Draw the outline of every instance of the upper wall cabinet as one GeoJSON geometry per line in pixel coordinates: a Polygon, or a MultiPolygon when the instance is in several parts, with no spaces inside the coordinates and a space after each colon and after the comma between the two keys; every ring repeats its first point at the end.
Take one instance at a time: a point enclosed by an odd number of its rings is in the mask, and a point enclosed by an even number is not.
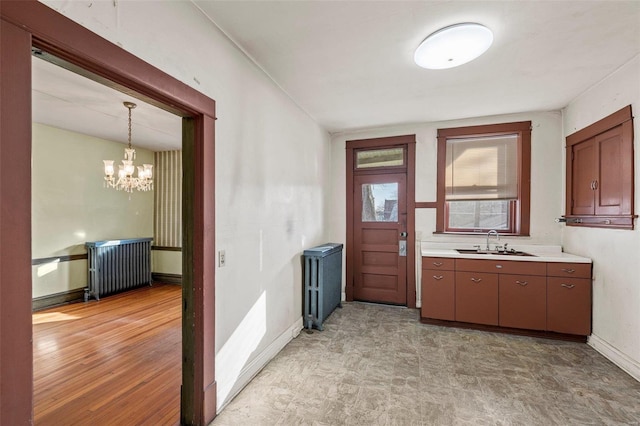
{"type": "Polygon", "coordinates": [[[625,229],[634,229],[634,182],[633,147],[633,125],[631,107],[630,105],[571,135],[566,138],[566,223],[570,226],[580,226],[625,229]]]}

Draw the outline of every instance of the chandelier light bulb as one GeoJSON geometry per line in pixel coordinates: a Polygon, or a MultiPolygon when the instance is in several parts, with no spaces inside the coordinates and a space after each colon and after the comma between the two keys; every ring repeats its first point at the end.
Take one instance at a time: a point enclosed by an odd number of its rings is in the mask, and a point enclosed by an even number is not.
{"type": "Polygon", "coordinates": [[[106,177],[107,176],[113,176],[114,172],[114,167],[113,165],[114,161],[112,160],[103,160],[104,164],[104,169],[106,177]]]}
{"type": "Polygon", "coordinates": [[[452,68],[474,60],[488,50],[493,41],[493,34],[490,29],[480,24],[474,23],[462,23],[443,28],[428,36],[415,51],[414,58],[415,63],[421,67],[429,69],[443,69],[452,68]]]}

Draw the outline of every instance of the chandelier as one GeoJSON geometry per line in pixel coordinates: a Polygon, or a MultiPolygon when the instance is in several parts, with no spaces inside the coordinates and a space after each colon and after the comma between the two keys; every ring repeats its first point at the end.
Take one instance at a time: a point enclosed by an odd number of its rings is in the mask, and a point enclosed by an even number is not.
{"type": "Polygon", "coordinates": [[[135,149],[132,148],[131,141],[131,112],[137,105],[131,102],[123,102],[124,106],[128,109],[128,148],[125,149],[125,154],[121,165],[118,166],[118,173],[115,177],[113,160],[104,160],[105,186],[108,188],[113,188],[131,193],[135,190],[140,191],[148,191],[153,189],[153,164],[144,164],[141,166],[137,166],[137,177],[133,177],[136,167],[133,163],[135,156],[135,149]]]}

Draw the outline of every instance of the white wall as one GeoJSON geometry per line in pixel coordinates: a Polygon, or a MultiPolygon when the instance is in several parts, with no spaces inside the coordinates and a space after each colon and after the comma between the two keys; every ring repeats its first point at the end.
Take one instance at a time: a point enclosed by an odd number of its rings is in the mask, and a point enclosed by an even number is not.
{"type": "MultiPolygon", "coordinates": [[[[332,139],[332,215],[330,221],[331,239],[340,242],[344,241],[346,233],[346,193],[346,156],[345,149],[347,140],[361,139],[412,134],[416,134],[416,191],[415,198],[417,202],[429,202],[436,201],[437,176],[437,128],[445,128],[522,121],[532,121],[532,139],[531,202],[530,237],[519,237],[501,238],[501,242],[508,242],[513,245],[518,244],[543,244],[560,245],[562,226],[554,221],[562,214],[562,183],[564,179],[562,172],[562,121],[560,112],[536,112],[476,118],[443,122],[422,123],[334,135],[332,139]]],[[[434,234],[436,225],[436,216],[435,209],[416,209],[416,241],[447,241],[481,243],[484,237],[441,235],[434,234]]]]}
{"type": "Polygon", "coordinates": [[[325,242],[325,190],[329,185],[329,136],[236,48],[191,2],[142,2],[46,1],[42,2],[214,99],[217,104],[216,143],[216,247],[226,251],[226,267],[216,270],[216,377],[218,385],[218,406],[223,406],[258,369],[299,331],[302,324],[301,253],[305,248],[325,242]]]}
{"type": "MultiPolygon", "coordinates": [[[[129,194],[104,187],[102,159],[112,159],[118,162],[123,158],[125,145],[40,124],[34,123],[32,127],[32,255],[34,259],[86,253],[85,242],[111,239],[153,237],[153,192],[129,194]]],[[[33,266],[33,298],[87,287],[87,266],[84,260],[67,262],[53,262],[33,266]]],[[[143,149],[136,149],[137,162],[153,163],[153,153],[143,149]]]]}
{"type": "MultiPolygon", "coordinates": [[[[640,282],[638,278],[640,274],[640,233],[636,219],[635,230],[622,230],[570,227],[564,229],[563,242],[567,250],[593,259],[593,334],[590,339],[590,344],[640,380],[640,282]]],[[[630,104],[634,113],[635,184],[635,200],[640,199],[640,183],[638,178],[640,125],[638,114],[640,110],[640,55],[636,57],[612,74],[573,100],[563,111],[564,131],[565,137],[583,128],[630,104]]],[[[638,203],[634,211],[638,213],[638,203]]]]}

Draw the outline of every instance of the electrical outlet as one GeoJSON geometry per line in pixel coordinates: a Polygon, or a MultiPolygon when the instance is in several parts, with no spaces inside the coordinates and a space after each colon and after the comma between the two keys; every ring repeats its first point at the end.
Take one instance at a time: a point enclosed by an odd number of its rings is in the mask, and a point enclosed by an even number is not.
{"type": "Polygon", "coordinates": [[[224,250],[220,250],[218,253],[218,266],[220,267],[224,267],[226,263],[226,255],[224,250]]]}

